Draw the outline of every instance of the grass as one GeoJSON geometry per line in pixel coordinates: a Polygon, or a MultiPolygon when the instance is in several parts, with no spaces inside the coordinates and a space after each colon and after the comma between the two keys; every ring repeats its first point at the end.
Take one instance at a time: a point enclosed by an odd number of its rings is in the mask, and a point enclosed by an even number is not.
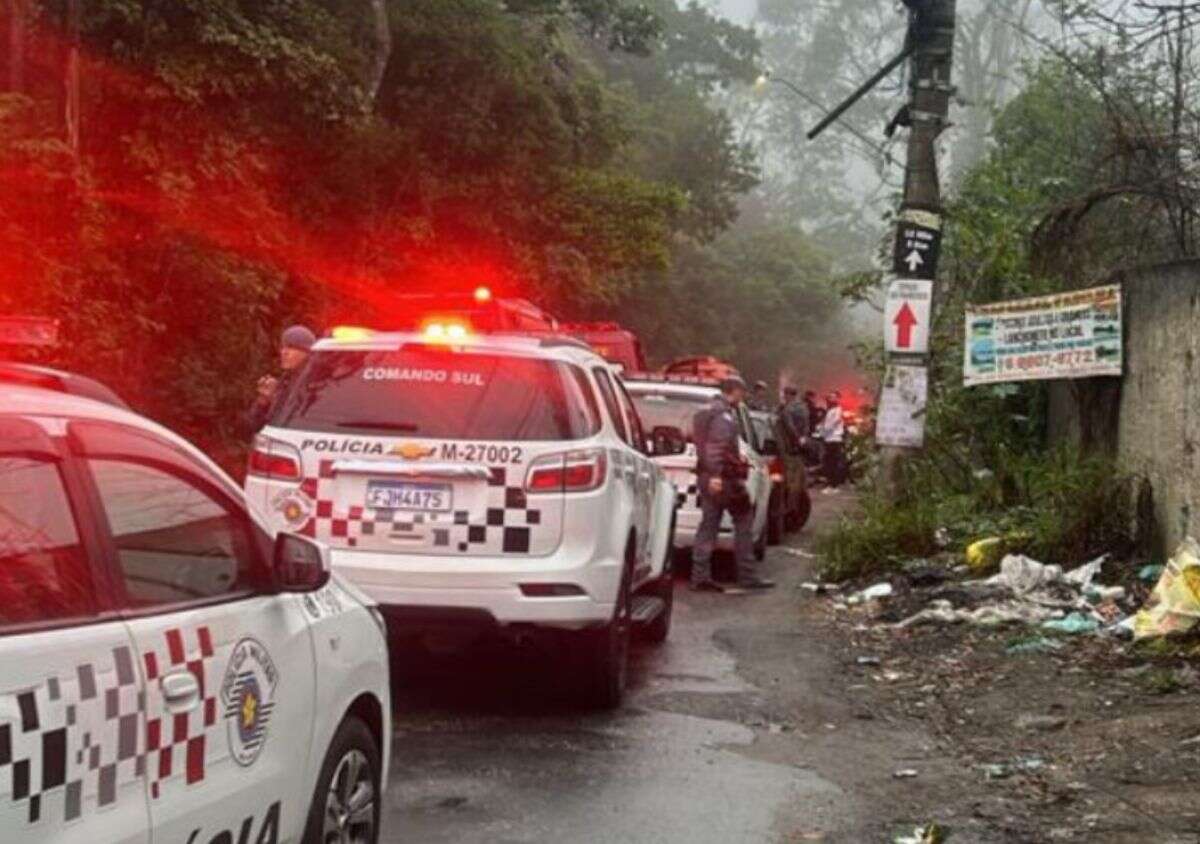
{"type": "Polygon", "coordinates": [[[967,482],[947,483],[934,461],[915,460],[906,467],[901,500],[892,502],[877,488],[867,485],[861,496],[859,510],[819,537],[817,546],[824,560],[824,578],[843,580],[889,573],[910,559],[931,557],[946,550],[960,552],[975,539],[1001,535],[1019,535],[1023,538],[1010,549],[1045,562],[1073,566],[1105,553],[1124,555],[1132,549],[1133,517],[1132,483],[1107,459],[1081,456],[1067,449],[1012,458],[1003,466],[971,474],[967,482]]]}

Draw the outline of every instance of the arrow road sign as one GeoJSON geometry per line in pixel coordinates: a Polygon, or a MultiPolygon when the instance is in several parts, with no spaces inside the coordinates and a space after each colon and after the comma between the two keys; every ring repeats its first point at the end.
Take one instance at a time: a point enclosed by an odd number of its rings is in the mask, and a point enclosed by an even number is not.
{"type": "Polygon", "coordinates": [[[918,321],[908,301],[904,301],[894,321],[896,328],[896,347],[901,350],[912,350],[912,332],[918,321]]]}
{"type": "Polygon", "coordinates": [[[942,222],[939,215],[915,209],[906,209],[900,213],[894,250],[893,271],[897,276],[931,279],[935,278],[940,251],[942,222]]]}
{"type": "Polygon", "coordinates": [[[929,331],[931,311],[932,281],[926,280],[895,279],[888,286],[885,308],[885,342],[887,352],[911,354],[927,354],[929,349],[929,331]]]}

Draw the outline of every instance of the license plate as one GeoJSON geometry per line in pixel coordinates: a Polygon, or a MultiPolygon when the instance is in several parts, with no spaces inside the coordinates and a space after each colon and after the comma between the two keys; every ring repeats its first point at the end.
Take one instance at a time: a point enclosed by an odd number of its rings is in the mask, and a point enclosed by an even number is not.
{"type": "Polygon", "coordinates": [[[401,482],[368,482],[366,506],[375,509],[446,512],[452,510],[452,486],[448,484],[401,482]]]}

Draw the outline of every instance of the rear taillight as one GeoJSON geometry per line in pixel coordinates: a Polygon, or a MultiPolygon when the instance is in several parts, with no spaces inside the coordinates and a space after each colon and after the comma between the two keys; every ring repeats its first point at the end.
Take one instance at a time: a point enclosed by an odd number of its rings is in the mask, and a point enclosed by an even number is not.
{"type": "Polygon", "coordinates": [[[249,456],[247,470],[249,475],[271,479],[290,480],[300,480],[302,476],[300,456],[298,451],[288,444],[272,440],[268,437],[258,436],[255,440],[249,456]]]}
{"type": "Polygon", "coordinates": [[[607,471],[607,455],[603,448],[550,455],[539,458],[532,463],[527,476],[526,486],[527,492],[577,492],[597,489],[605,482],[607,471]]]}
{"type": "Polygon", "coordinates": [[[778,456],[770,458],[768,466],[770,477],[772,482],[778,483],[784,481],[785,471],[782,459],[778,456]]]}

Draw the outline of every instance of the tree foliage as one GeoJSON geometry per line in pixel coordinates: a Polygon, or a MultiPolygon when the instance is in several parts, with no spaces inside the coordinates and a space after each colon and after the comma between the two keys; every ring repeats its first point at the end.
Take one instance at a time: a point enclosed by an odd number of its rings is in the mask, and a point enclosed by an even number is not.
{"type": "Polygon", "coordinates": [[[7,90],[0,99],[0,311],[58,316],[69,340],[52,361],[112,382],[133,404],[213,447],[238,436],[231,421],[272,359],[275,333],[289,320],[385,320],[390,296],[403,291],[486,282],[572,315],[596,316],[667,277],[677,254],[717,237],[736,217],[736,199],[757,177],[751,153],[734,139],[732,123],[709,103],[711,92],[753,77],[759,47],[753,33],[722,21],[695,2],[610,0],[395,0],[350,5],[327,0],[95,0],[72,22],[65,0],[30,0],[8,5],[0,29],[17,49],[5,57],[7,90]]]}

